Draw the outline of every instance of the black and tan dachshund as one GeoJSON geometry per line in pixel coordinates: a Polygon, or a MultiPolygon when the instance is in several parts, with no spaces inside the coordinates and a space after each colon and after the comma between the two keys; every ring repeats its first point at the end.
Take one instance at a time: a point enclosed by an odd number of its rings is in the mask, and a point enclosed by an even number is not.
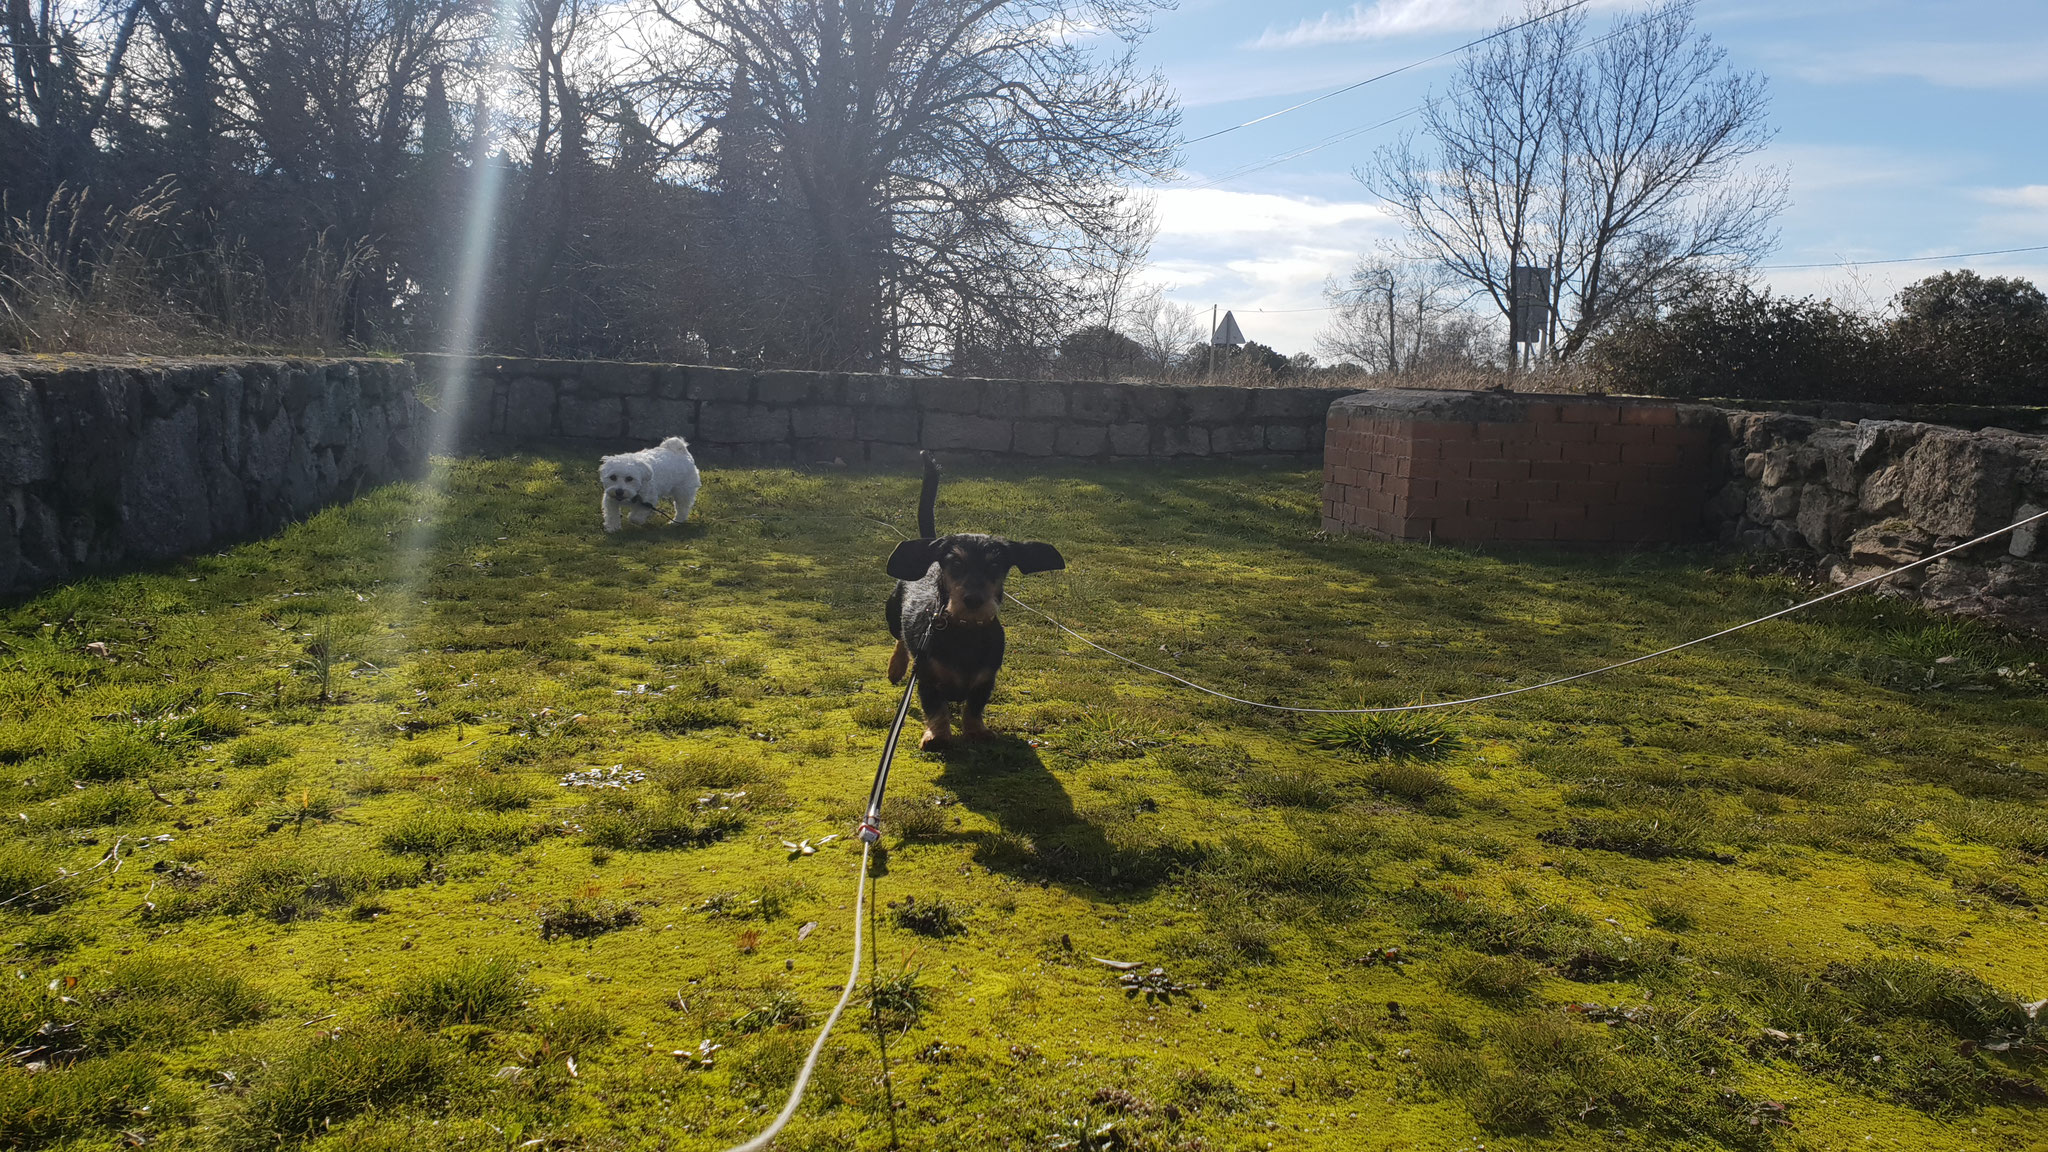
{"type": "Polygon", "coordinates": [[[938,465],[926,452],[918,518],[922,539],[901,542],[888,561],[887,571],[899,581],[884,606],[888,627],[898,641],[888,667],[890,683],[900,683],[908,667],[915,667],[919,700],[927,724],[919,746],[930,751],[951,740],[951,705],[962,703],[961,735],[968,740],[988,739],[990,733],[982,719],[1005,654],[1005,633],[998,614],[1009,569],[1027,574],[1064,568],[1064,559],[1054,546],[1040,542],[1019,542],[983,534],[936,534],[934,509],[939,477],[938,465]]]}

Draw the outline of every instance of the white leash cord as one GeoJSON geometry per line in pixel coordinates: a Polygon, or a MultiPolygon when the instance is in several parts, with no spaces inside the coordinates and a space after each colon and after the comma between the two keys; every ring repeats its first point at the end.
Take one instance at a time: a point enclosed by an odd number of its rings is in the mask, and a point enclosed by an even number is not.
{"type": "Polygon", "coordinates": [[[873,842],[864,842],[859,877],[854,923],[853,958],[849,974],[841,996],[825,1022],[793,1086],[786,1104],[770,1125],[754,1138],[742,1144],[733,1146],[727,1152],[759,1152],[767,1147],[793,1116],[799,1106],[826,1041],[852,995],[860,972],[865,902],[868,884],[868,864],[873,842]]]}
{"type": "Polygon", "coordinates": [[[1091,648],[1124,663],[1155,674],[1215,697],[1257,708],[1285,712],[1336,715],[1386,714],[1456,707],[1490,701],[1560,685],[1645,662],[1785,616],[1869,586],[1899,574],[1968,549],[2048,517],[2045,511],[1929,556],[1756,619],[1701,637],[1602,667],[1538,683],[1465,699],[1399,706],[1347,709],[1302,707],[1258,702],[1230,695],[1141,662],[1099,644],[1046,613],[1006,593],[1006,598],[1091,648]]]}

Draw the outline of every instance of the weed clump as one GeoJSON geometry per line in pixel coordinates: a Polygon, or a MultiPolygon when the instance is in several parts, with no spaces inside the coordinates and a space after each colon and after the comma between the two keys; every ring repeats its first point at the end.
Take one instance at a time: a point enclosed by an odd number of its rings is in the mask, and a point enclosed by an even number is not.
{"type": "Polygon", "coordinates": [[[1494,956],[1470,953],[1454,953],[1443,962],[1441,978],[1447,988],[1487,1000],[1502,1003],[1516,1003],[1528,999],[1541,974],[1536,966],[1526,958],[1518,955],[1494,956]]]}
{"type": "Polygon", "coordinates": [[[538,916],[540,936],[545,942],[560,938],[585,939],[641,923],[641,915],[632,907],[605,900],[580,901],[571,898],[542,907],[538,916]]]}
{"type": "Polygon", "coordinates": [[[1426,804],[1432,801],[1452,797],[1453,787],[1439,770],[1426,764],[1409,761],[1398,761],[1376,767],[1368,776],[1368,784],[1379,792],[1413,804],[1426,804]]]}
{"type": "Polygon", "coordinates": [[[530,990],[517,965],[499,958],[466,959],[444,970],[415,974],[402,983],[386,1005],[389,1014],[430,1029],[459,1024],[499,1024],[517,1014],[530,990]]]}
{"type": "Polygon", "coordinates": [[[105,782],[145,778],[175,769],[182,759],[172,748],[153,739],[132,725],[96,733],[63,758],[62,767],[74,781],[105,782]]]}
{"type": "Polygon", "coordinates": [[[433,808],[422,808],[404,817],[380,837],[380,846],[390,853],[438,859],[459,851],[514,847],[530,839],[526,830],[514,822],[480,818],[433,808]]]}
{"type": "Polygon", "coordinates": [[[242,1120],[253,1142],[273,1143],[316,1136],[323,1126],[363,1112],[422,1098],[445,1088],[458,1073],[459,1060],[450,1046],[406,1024],[379,1022],[348,1029],[312,1041],[271,1064],[257,1080],[243,1103],[242,1120]]]}
{"type": "Polygon", "coordinates": [[[1624,816],[1620,817],[1574,817],[1562,828],[1539,833],[1538,838],[1542,842],[1565,847],[1610,851],[1644,859],[1689,858],[1731,862],[1734,858],[1710,849],[1701,829],[1689,822],[1656,816],[1624,816]]]}
{"type": "Polygon", "coordinates": [[[1462,747],[1462,737],[1445,719],[1433,713],[1402,712],[1341,715],[1328,717],[1312,723],[1304,732],[1311,743],[1327,750],[1345,752],[1371,759],[1399,761],[1435,761],[1445,758],[1462,747]]]}
{"type": "Polygon", "coordinates": [[[666,735],[680,735],[707,729],[737,726],[741,717],[734,702],[722,699],[707,699],[671,696],[659,700],[642,715],[639,723],[647,729],[666,735]]]}
{"type": "Polygon", "coordinates": [[[137,1113],[163,1118],[168,1109],[161,1076],[153,1061],[143,1054],[129,1054],[89,1060],[32,1074],[11,1071],[0,1078],[0,1148],[37,1148],[130,1125],[137,1113]]]}
{"type": "Polygon", "coordinates": [[[921,901],[912,895],[895,908],[894,917],[896,925],[915,934],[930,937],[942,937],[965,932],[964,917],[960,908],[941,897],[934,897],[921,901]]]}
{"type": "Polygon", "coordinates": [[[294,749],[292,742],[273,736],[255,736],[238,741],[229,749],[228,761],[231,766],[237,768],[260,768],[268,766],[291,755],[294,749]]]}
{"type": "Polygon", "coordinates": [[[810,1021],[810,1014],[796,994],[787,989],[778,988],[771,991],[765,999],[740,1013],[730,1023],[735,1031],[745,1034],[756,1033],[773,1028],[802,1028],[810,1021]]]}
{"type": "Polygon", "coordinates": [[[912,796],[891,797],[885,800],[881,812],[881,826],[899,836],[903,842],[936,839],[944,835],[948,827],[946,808],[956,802],[951,796],[937,792],[927,792],[912,796]]]}
{"type": "Polygon", "coordinates": [[[745,827],[745,815],[730,804],[711,806],[669,795],[651,799],[620,793],[599,797],[586,808],[580,821],[584,830],[583,843],[596,848],[652,850],[701,847],[719,841],[745,827]]]}
{"type": "Polygon", "coordinates": [[[420,868],[368,855],[336,856],[283,853],[254,857],[213,893],[179,893],[160,903],[155,918],[163,920],[182,919],[212,909],[232,914],[253,914],[281,923],[315,917],[327,908],[390,888],[407,887],[420,882],[420,868]]]}

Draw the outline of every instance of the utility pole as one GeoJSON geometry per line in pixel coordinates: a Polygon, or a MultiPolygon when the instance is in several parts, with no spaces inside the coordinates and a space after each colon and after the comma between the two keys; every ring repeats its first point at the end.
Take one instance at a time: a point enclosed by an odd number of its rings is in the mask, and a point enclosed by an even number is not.
{"type": "Polygon", "coordinates": [[[1212,320],[1207,375],[1213,380],[1215,355],[1217,316],[1220,306],[1212,304],[1212,320]]]}

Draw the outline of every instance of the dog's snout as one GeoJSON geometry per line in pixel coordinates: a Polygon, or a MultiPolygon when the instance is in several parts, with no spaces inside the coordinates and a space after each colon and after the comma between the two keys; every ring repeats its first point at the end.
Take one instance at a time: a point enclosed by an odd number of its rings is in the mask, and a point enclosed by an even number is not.
{"type": "Polygon", "coordinates": [[[962,597],[964,607],[971,611],[977,611],[983,608],[987,602],[987,598],[982,595],[970,593],[962,597]]]}
{"type": "Polygon", "coordinates": [[[610,494],[614,500],[625,500],[628,495],[625,489],[615,487],[610,490],[610,494]]]}

